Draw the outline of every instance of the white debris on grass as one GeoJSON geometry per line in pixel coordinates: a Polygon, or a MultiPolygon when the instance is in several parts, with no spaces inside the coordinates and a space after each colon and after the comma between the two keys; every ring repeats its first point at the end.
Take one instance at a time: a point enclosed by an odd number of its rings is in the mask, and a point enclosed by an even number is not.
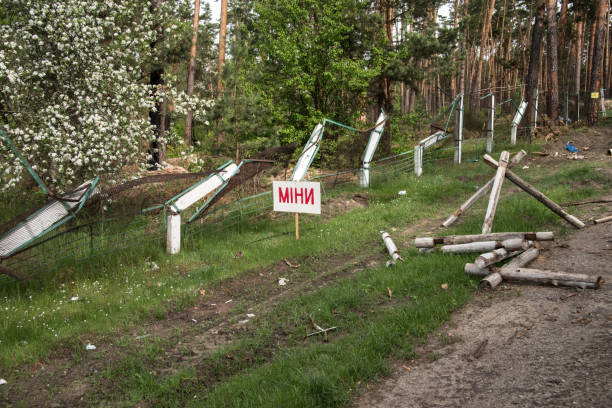
{"type": "Polygon", "coordinates": [[[231,303],[232,301],[232,299],[231,299],[227,301],[226,300],[225,304],[231,303]]]}
{"type": "Polygon", "coordinates": [[[0,385],[4,385],[8,383],[5,379],[0,379],[0,385]]]}
{"type": "Polygon", "coordinates": [[[288,279],[284,278],[279,278],[278,281],[278,285],[281,286],[286,286],[289,281],[288,279]]]}
{"type": "Polygon", "coordinates": [[[407,194],[407,191],[406,190],[402,190],[398,192],[399,193],[397,194],[402,196],[407,194]]]}
{"type": "Polygon", "coordinates": [[[248,318],[252,318],[256,316],[255,315],[250,313],[248,313],[247,316],[248,318]]]}
{"type": "Polygon", "coordinates": [[[96,346],[90,343],[89,342],[86,346],[86,350],[96,350],[96,346]]]}
{"type": "Polygon", "coordinates": [[[78,296],[74,296],[69,300],[74,301],[78,301],[79,299],[79,297],[78,296]]]}

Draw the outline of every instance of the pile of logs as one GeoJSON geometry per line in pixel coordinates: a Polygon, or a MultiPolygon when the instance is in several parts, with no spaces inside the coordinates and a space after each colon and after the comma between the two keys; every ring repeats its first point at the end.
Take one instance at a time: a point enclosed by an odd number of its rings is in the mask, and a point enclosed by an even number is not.
{"type": "Polygon", "coordinates": [[[439,237],[415,238],[415,247],[419,248],[419,252],[429,252],[438,250],[447,253],[478,253],[486,251],[477,257],[474,262],[465,264],[465,272],[471,275],[484,276],[480,283],[481,288],[495,288],[504,280],[532,281],[542,283],[548,283],[558,286],[567,286],[598,289],[603,282],[602,277],[589,275],[556,271],[524,268],[539,256],[541,246],[538,241],[551,241],[555,238],[553,232],[504,232],[473,235],[463,235],[439,237]],[[495,268],[494,265],[511,257],[515,258],[500,268],[495,268]]]}

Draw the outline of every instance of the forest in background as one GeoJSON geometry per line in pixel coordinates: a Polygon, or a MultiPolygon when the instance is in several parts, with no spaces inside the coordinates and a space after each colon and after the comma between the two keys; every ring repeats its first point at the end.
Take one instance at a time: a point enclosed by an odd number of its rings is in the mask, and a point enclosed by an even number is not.
{"type": "MultiPolygon", "coordinates": [[[[315,125],[325,117],[363,129],[372,125],[382,108],[392,117],[379,150],[385,154],[413,143],[417,130],[437,115],[459,94],[465,94],[467,108],[477,112],[481,97],[493,92],[498,101],[526,99],[529,103],[526,118],[532,117],[535,98],[539,97],[539,111],[552,125],[565,122],[563,103],[582,104],[588,125],[598,123],[598,99],[592,99],[590,94],[611,88],[609,3],[605,0],[466,0],[462,1],[264,0],[221,0],[221,24],[215,24],[207,6],[180,0],[153,0],[94,2],[71,0],[51,5],[44,1],[0,0],[0,126],[48,184],[60,189],[96,175],[112,175],[127,164],[138,163],[150,168],[170,157],[197,150],[211,157],[245,158],[272,147],[289,144],[302,145],[315,125]]],[[[25,177],[23,167],[5,143],[0,143],[0,190],[17,187],[25,177]]],[[[331,158],[351,149],[354,139],[332,132],[326,136],[325,151],[331,158]]]]}

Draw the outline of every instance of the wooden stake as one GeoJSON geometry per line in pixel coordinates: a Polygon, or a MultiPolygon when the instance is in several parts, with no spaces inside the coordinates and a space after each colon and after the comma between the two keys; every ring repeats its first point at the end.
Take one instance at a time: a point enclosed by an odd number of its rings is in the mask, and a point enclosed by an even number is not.
{"type": "Polygon", "coordinates": [[[299,213],[295,213],[295,230],[296,240],[299,240],[299,213]]]}
{"type": "MultiPolygon", "coordinates": [[[[564,211],[560,206],[540,192],[528,183],[515,174],[510,170],[506,170],[505,177],[511,181],[526,192],[531,195],[555,213],[577,228],[584,228],[585,224],[577,218],[564,211]]],[[[484,162],[488,165],[494,168],[498,167],[497,161],[485,153],[484,162]]]]}
{"type": "Polygon", "coordinates": [[[482,228],[482,233],[485,234],[491,232],[493,221],[498,203],[505,174],[508,166],[509,156],[509,151],[503,151],[500,156],[500,159],[490,196],[488,206],[482,228]]]}
{"type": "MultiPolygon", "coordinates": [[[[492,187],[496,177],[493,177],[482,187],[477,191],[464,203],[449,217],[441,224],[441,227],[448,227],[456,222],[459,217],[466,211],[476,202],[487,193],[491,187],[492,187]]],[[[508,167],[511,167],[519,163],[527,154],[524,150],[520,150],[511,160],[508,167]]]]}

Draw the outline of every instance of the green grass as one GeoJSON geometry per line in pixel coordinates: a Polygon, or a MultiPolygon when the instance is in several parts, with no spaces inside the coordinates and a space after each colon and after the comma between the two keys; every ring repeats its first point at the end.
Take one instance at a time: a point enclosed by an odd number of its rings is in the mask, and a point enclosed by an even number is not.
{"type": "MultiPolygon", "coordinates": [[[[371,381],[388,372],[390,357],[414,357],[414,346],[468,300],[475,284],[462,271],[462,265],[473,257],[436,254],[420,257],[398,233],[393,235],[406,261],[391,268],[380,267],[353,273],[326,286],[291,297],[256,315],[246,332],[236,337],[236,341],[204,356],[199,364],[174,367],[171,374],[160,375],[160,368],[175,364],[164,359],[164,351],[187,332],[177,332],[166,338],[152,338],[138,343],[126,336],[116,338],[117,328],[122,334],[146,321],[165,318],[169,312],[182,310],[198,301],[199,289],[214,290],[222,279],[255,273],[284,259],[313,259],[323,269],[327,258],[383,252],[378,230],[404,227],[422,220],[441,217],[450,212],[476,188],[493,175],[493,171],[481,162],[461,165],[429,165],[420,179],[408,175],[376,181],[368,192],[348,185],[328,194],[346,198],[357,192],[368,195],[370,207],[355,209],[332,218],[302,217],[302,237],[297,243],[293,236],[293,220],[287,217],[272,221],[266,219],[218,229],[205,228],[188,236],[180,255],[168,257],[158,241],[102,255],[91,264],[82,261],[39,283],[3,285],[0,289],[4,318],[0,324],[0,368],[10,383],[19,376],[16,366],[46,358],[55,350],[67,349],[76,362],[83,358],[84,345],[89,341],[122,343],[121,351],[96,378],[102,383],[112,382],[92,396],[92,400],[111,401],[113,406],[132,405],[144,399],[158,406],[336,406],[346,404],[359,382],[371,381]],[[310,331],[309,312],[321,326],[339,326],[325,345],[316,337],[304,340],[303,336],[310,331]],[[449,285],[448,292],[439,287],[443,282],[449,285]],[[398,196],[398,190],[407,190],[406,196],[398,196]],[[244,252],[242,258],[233,258],[238,251],[244,252]],[[393,291],[393,298],[388,297],[387,287],[393,291]]],[[[594,163],[564,162],[561,168],[516,169],[517,173],[558,202],[576,201],[596,195],[609,181],[594,163]]],[[[493,226],[496,231],[548,229],[566,231],[564,222],[527,194],[510,194],[502,200],[493,226]]],[[[444,233],[471,233],[480,230],[486,200],[482,200],[454,227],[444,233]]],[[[301,279],[314,279],[328,271],[303,267],[301,279]]],[[[246,305],[239,304],[230,318],[236,320],[246,305]]],[[[339,269],[353,267],[351,260],[339,269]]]]}

